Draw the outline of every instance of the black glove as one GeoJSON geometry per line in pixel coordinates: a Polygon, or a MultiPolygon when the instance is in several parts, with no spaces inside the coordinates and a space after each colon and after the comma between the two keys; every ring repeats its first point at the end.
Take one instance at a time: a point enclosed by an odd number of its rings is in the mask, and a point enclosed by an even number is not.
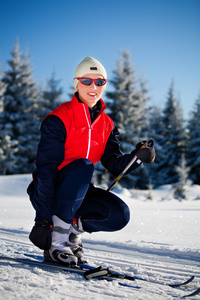
{"type": "Polygon", "coordinates": [[[136,153],[137,157],[144,163],[152,163],[155,159],[156,155],[155,148],[153,146],[153,140],[149,140],[147,143],[147,141],[143,141],[137,144],[136,147],[137,152],[136,153]]]}
{"type": "Polygon", "coordinates": [[[44,250],[48,250],[50,248],[51,244],[51,223],[45,220],[39,220],[37,221],[36,221],[34,226],[29,236],[29,238],[33,244],[37,246],[39,248],[44,250]]]}

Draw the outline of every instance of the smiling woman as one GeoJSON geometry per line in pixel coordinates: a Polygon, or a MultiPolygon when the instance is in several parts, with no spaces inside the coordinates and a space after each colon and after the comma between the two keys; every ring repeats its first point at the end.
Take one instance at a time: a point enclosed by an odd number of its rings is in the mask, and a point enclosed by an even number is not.
{"type": "Polygon", "coordinates": [[[120,149],[117,137],[119,133],[112,120],[104,111],[106,107],[101,97],[106,87],[107,77],[106,70],[100,62],[91,57],[86,57],[76,68],[74,76],[74,86],[76,90],[71,101],[62,104],[45,118],[41,130],[41,138],[38,148],[36,160],[36,169],[33,174],[33,180],[27,189],[30,199],[36,211],[35,225],[30,234],[30,240],[38,247],[45,250],[44,254],[45,260],[73,265],[83,260],[83,256],[81,240],[81,234],[85,232],[114,231],[120,230],[129,223],[130,214],[128,206],[118,197],[107,190],[96,188],[91,182],[94,170],[94,164],[100,161],[105,168],[115,176],[119,175],[136,153],[138,157],[127,172],[128,173],[138,167],[143,162],[152,162],[148,160],[156,150],[152,147],[141,149],[146,143],[139,143],[131,153],[123,155],[120,149]],[[143,160],[139,155],[139,151],[143,151],[143,160]],[[53,227],[51,232],[51,224],[53,227]]]}

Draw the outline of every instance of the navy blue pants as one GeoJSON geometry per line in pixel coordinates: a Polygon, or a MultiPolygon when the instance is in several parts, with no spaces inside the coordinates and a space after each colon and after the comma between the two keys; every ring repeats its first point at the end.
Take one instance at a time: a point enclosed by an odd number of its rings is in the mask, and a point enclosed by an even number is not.
{"type": "Polygon", "coordinates": [[[91,161],[84,159],[79,159],[74,161],[62,169],[59,173],[56,186],[56,192],[53,209],[53,213],[63,220],[68,223],[72,223],[74,217],[81,217],[83,228],[86,232],[109,231],[114,231],[122,229],[129,222],[130,216],[130,212],[128,207],[119,197],[108,191],[94,187],[91,183],[92,176],[94,171],[94,167],[91,161]]]}

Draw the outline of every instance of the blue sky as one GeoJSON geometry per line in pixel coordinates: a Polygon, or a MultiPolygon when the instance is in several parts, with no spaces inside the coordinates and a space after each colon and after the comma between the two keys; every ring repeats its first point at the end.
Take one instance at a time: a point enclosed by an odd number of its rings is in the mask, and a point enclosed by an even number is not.
{"type": "Polygon", "coordinates": [[[7,66],[7,62],[11,57],[10,52],[13,48],[16,39],[18,36],[21,50],[28,49],[28,53],[32,56],[33,77],[37,83],[49,77],[54,69],[57,79],[61,79],[61,85],[64,89],[66,98],[72,83],[74,71],[78,63],[86,56],[91,56],[99,60],[106,68],[108,75],[108,81],[112,76],[112,70],[116,68],[116,62],[119,58],[121,51],[128,50],[132,53],[132,63],[136,67],[139,76],[143,76],[147,81],[147,86],[150,90],[149,94],[152,99],[151,103],[164,107],[171,82],[174,79],[176,96],[180,98],[181,105],[186,118],[192,109],[200,91],[200,0],[103,0],[99,1],[77,0],[73,1],[63,0],[0,0],[0,62],[4,71],[7,66]]]}

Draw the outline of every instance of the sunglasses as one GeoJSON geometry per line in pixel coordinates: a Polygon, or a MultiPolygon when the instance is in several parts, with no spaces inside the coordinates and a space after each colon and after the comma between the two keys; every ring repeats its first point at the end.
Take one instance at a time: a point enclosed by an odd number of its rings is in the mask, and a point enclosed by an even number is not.
{"type": "Polygon", "coordinates": [[[106,81],[108,80],[99,78],[97,79],[93,79],[85,77],[76,77],[74,78],[80,81],[78,82],[80,82],[84,85],[89,86],[94,82],[96,86],[102,86],[106,84],[108,82],[106,81]]]}

